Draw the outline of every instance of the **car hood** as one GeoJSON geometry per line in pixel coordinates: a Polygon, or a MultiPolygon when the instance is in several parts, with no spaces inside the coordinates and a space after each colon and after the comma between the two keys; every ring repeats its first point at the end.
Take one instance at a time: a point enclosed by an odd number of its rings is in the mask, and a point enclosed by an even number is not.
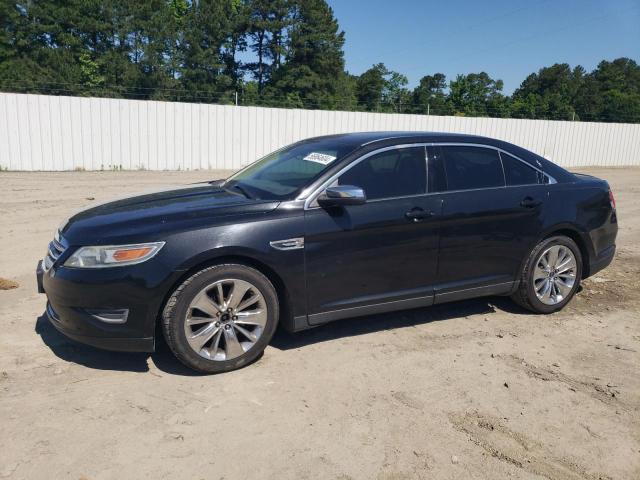
{"type": "Polygon", "coordinates": [[[235,217],[253,214],[262,214],[276,208],[279,202],[247,198],[240,193],[231,192],[220,187],[220,182],[202,183],[173,187],[110,201],[85,209],[71,216],[60,229],[63,236],[69,243],[78,245],[92,243],[103,244],[130,236],[132,241],[150,241],[161,236],[168,231],[211,226],[219,222],[229,223],[235,217]]]}

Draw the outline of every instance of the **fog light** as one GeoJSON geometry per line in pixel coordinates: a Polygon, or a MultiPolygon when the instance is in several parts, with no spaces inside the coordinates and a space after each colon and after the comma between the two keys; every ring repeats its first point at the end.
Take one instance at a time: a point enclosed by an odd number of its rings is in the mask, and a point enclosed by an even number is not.
{"type": "Polygon", "coordinates": [[[85,312],[95,319],[102,322],[112,324],[122,324],[126,322],[128,317],[129,309],[90,309],[92,310],[86,309],[85,312]]]}

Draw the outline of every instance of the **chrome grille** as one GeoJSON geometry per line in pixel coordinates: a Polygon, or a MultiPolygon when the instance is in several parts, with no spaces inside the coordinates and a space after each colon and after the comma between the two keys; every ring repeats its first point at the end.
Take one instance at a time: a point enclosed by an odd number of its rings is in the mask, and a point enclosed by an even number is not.
{"type": "Polygon", "coordinates": [[[50,269],[53,265],[66,249],[66,243],[60,235],[58,230],[55,235],[53,240],[49,243],[46,255],[43,262],[45,271],[50,269]]]}

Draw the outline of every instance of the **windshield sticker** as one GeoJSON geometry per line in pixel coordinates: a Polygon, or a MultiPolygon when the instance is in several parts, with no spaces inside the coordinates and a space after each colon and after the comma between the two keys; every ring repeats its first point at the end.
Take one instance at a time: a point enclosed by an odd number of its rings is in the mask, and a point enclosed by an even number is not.
{"type": "Polygon", "coordinates": [[[304,157],[303,160],[319,163],[323,165],[327,165],[336,159],[337,157],[325,154],[313,152],[304,157]]]}

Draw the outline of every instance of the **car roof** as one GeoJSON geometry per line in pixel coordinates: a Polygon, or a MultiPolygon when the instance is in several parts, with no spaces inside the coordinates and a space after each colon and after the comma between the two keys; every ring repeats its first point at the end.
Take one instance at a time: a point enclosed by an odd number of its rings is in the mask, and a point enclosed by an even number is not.
{"type": "Polygon", "coordinates": [[[505,141],[483,136],[457,133],[418,131],[374,131],[370,132],[362,132],[346,133],[310,138],[302,141],[315,141],[323,139],[333,139],[344,144],[349,144],[358,151],[367,150],[406,143],[463,143],[487,145],[501,149],[525,161],[551,175],[557,180],[569,181],[575,178],[567,171],[550,161],[528,150],[505,141]]]}
{"type": "Polygon", "coordinates": [[[458,141],[463,141],[466,143],[471,143],[475,140],[485,142],[495,140],[488,137],[474,135],[455,133],[419,131],[371,131],[369,132],[360,132],[336,134],[319,137],[315,137],[316,139],[323,138],[333,138],[352,142],[361,146],[368,145],[377,142],[384,142],[396,140],[410,139],[414,142],[437,142],[453,140],[458,141]]]}

